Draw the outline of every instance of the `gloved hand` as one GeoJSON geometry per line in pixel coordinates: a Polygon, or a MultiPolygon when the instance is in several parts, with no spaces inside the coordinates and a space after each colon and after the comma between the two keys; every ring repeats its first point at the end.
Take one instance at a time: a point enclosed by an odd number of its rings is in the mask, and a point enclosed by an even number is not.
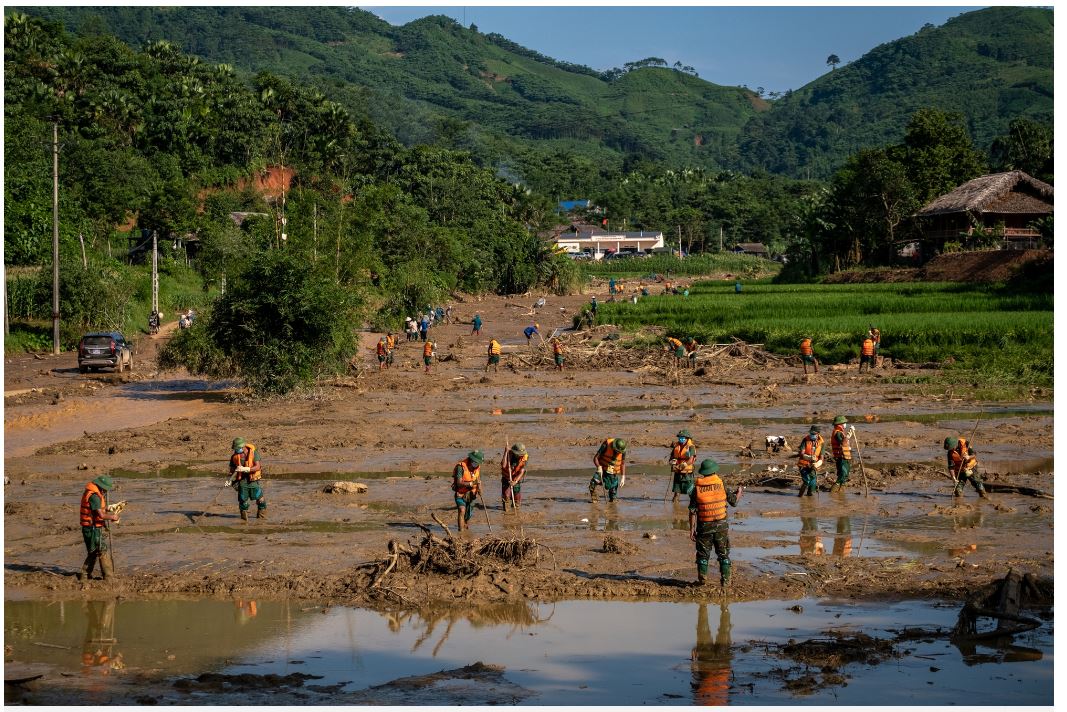
{"type": "Polygon", "coordinates": [[[242,473],[249,473],[251,470],[251,468],[247,466],[238,466],[236,469],[237,472],[242,473]]]}
{"type": "Polygon", "coordinates": [[[676,461],[678,460],[673,458],[669,460],[669,464],[672,466],[676,465],[678,461],[676,461]]]}
{"type": "Polygon", "coordinates": [[[607,467],[603,468],[605,473],[610,475],[614,475],[615,473],[615,469],[612,465],[607,467]]]}

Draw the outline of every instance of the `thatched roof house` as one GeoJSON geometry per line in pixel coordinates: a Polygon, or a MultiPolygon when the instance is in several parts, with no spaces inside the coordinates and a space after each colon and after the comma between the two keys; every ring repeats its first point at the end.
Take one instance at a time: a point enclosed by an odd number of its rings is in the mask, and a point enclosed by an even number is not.
{"type": "Polygon", "coordinates": [[[1019,170],[983,176],[970,181],[924,206],[915,216],[920,222],[924,236],[929,240],[966,240],[978,229],[998,232],[1005,241],[1022,243],[1023,248],[1041,237],[1039,231],[1032,226],[1034,222],[1053,213],[1053,187],[1019,170]]]}

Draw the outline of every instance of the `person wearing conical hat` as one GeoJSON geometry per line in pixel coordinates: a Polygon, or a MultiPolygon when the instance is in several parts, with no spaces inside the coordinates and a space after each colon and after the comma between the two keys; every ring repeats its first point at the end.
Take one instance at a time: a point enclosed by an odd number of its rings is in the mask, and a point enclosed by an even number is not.
{"type": "Polygon", "coordinates": [[[672,472],[672,489],[673,495],[672,502],[677,501],[679,494],[689,494],[693,486],[693,476],[697,452],[691,435],[688,430],[684,429],[677,433],[676,440],[672,445],[669,462],[672,472]]]}
{"type": "Polygon", "coordinates": [[[528,454],[524,444],[516,442],[505,452],[501,462],[502,509],[506,512],[510,503],[516,510],[520,506],[522,497],[521,490],[524,481],[528,459],[528,454]]]}
{"type": "Polygon", "coordinates": [[[830,437],[832,453],[835,460],[837,477],[835,482],[831,489],[831,493],[843,489],[849,480],[852,459],[849,436],[847,429],[847,421],[844,415],[837,415],[833,421],[833,430],[830,437]]]}
{"type": "Polygon", "coordinates": [[[103,579],[108,580],[114,576],[109,557],[105,555],[108,551],[105,531],[109,521],[119,522],[119,515],[108,511],[107,499],[109,491],[113,489],[114,483],[109,475],[102,475],[87,483],[81,499],[80,516],[80,524],[87,555],[82,567],[77,576],[79,582],[91,578],[96,562],[99,561],[103,579]]]}

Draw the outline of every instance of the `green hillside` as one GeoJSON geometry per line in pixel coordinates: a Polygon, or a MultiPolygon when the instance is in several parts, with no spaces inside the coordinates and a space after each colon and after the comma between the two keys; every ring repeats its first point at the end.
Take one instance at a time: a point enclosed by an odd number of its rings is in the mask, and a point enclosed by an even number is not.
{"type": "Polygon", "coordinates": [[[760,167],[776,173],[798,176],[828,177],[848,156],[862,148],[881,146],[901,140],[909,117],[920,107],[962,112],[971,135],[979,147],[988,148],[995,136],[1006,133],[1009,121],[1020,116],[1052,124],[1053,108],[1053,14],[1050,9],[998,7],[964,14],[939,27],[928,25],[915,34],[877,47],[855,62],[831,72],[777,102],[773,110],[753,119],[742,132],[740,151],[745,169],[760,167]]]}
{"type": "Polygon", "coordinates": [[[634,70],[611,82],[592,69],[555,61],[494,35],[486,35],[443,16],[426,17],[396,28],[366,11],[344,8],[181,7],[177,8],[121,7],[32,7],[20,10],[59,21],[74,33],[112,33],[135,48],[161,38],[175,43],[184,51],[249,72],[266,71],[308,81],[353,112],[391,130],[405,143],[439,142],[472,151],[485,160],[508,164],[531,149],[541,155],[562,150],[587,156],[602,166],[621,166],[625,156],[716,167],[734,164],[740,128],[766,104],[747,89],[718,86],[673,69],[651,67],[634,70]]]}

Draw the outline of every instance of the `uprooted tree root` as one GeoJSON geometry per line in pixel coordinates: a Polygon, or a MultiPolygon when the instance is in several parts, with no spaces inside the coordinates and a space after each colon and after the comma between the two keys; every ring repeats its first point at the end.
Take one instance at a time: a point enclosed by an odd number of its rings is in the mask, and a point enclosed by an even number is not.
{"type": "Polygon", "coordinates": [[[535,564],[543,558],[543,551],[555,557],[552,550],[529,537],[507,538],[491,536],[468,541],[462,541],[454,537],[449,529],[435,514],[431,516],[444,531],[447,538],[443,539],[432,532],[429,527],[421,523],[415,522],[424,532],[422,540],[416,544],[389,541],[389,555],[378,562],[369,588],[378,588],[389,575],[395,572],[406,572],[416,574],[431,573],[456,578],[472,578],[482,573],[495,573],[503,566],[515,566],[530,563],[535,564]]]}

